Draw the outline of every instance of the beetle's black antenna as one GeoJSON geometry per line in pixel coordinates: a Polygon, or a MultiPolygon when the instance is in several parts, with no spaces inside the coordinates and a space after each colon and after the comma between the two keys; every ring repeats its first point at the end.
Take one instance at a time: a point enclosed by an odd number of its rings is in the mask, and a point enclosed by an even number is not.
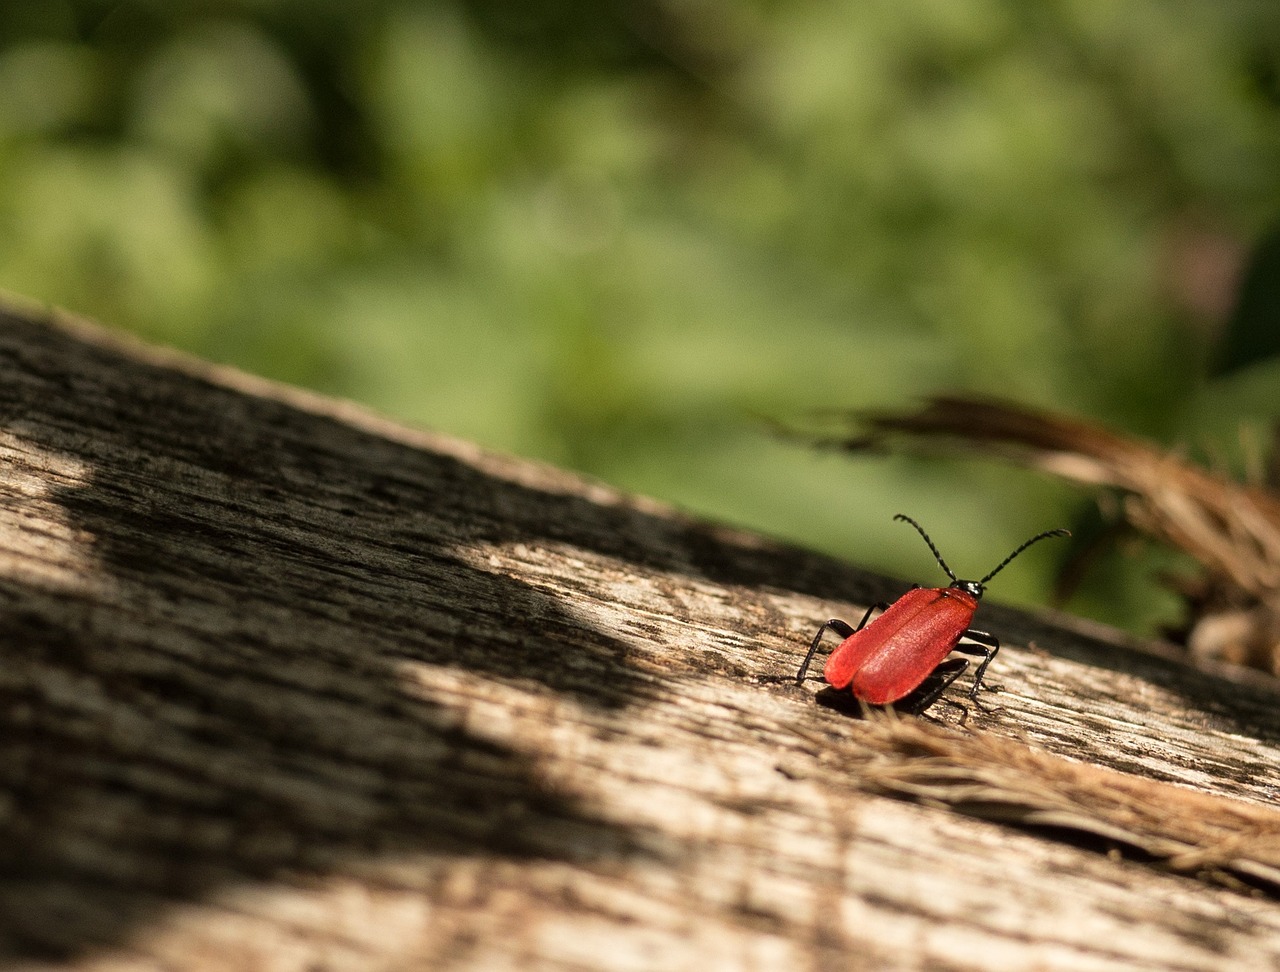
{"type": "Polygon", "coordinates": [[[954,584],[959,582],[957,576],[947,565],[934,543],[922,527],[912,518],[903,514],[898,514],[893,517],[895,521],[901,520],[909,523],[918,531],[929,547],[941,567],[954,584]]]}
{"type": "Polygon", "coordinates": [[[1016,557],[1030,546],[1041,540],[1052,537],[1072,535],[1068,530],[1060,528],[1041,533],[1025,542],[1015,550],[978,583],[985,584],[1016,557]]]}

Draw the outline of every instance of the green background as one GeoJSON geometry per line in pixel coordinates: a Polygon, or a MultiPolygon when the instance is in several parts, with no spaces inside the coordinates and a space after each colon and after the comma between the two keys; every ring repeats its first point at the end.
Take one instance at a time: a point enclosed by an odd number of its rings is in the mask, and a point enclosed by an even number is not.
{"type": "MultiPolygon", "coordinates": [[[[691,0],[396,2],[76,2],[9,0],[0,9],[0,287],[261,374],[359,400],[402,419],[587,472],[614,484],[927,583],[941,579],[925,547],[892,513],[915,515],[961,574],[981,575],[1030,533],[1088,519],[1083,494],[1021,472],[981,465],[835,456],[770,438],[755,416],[795,420],[818,408],[903,406],[932,391],[980,391],[1071,411],[1201,453],[1223,468],[1247,465],[1280,401],[1275,278],[1255,273],[1257,301],[1241,309],[1241,273],[1280,223],[1280,3],[1258,2],[691,0]]],[[[1070,607],[1140,629],[1174,613],[1149,576],[1159,557],[1132,543],[1099,560],[1070,607]]],[[[1043,543],[998,580],[996,599],[1042,600],[1064,551],[1043,543]]]]}

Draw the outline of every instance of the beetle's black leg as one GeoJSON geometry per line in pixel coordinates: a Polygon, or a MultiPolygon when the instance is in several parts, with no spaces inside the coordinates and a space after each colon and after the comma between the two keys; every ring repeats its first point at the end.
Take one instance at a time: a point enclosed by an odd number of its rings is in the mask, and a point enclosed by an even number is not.
{"type": "Polygon", "coordinates": [[[887,602],[878,602],[868,608],[856,628],[855,632],[863,629],[867,624],[871,614],[875,611],[885,611],[889,606],[887,602]]]}
{"type": "Polygon", "coordinates": [[[905,710],[917,715],[922,713],[936,703],[945,691],[967,668],[969,664],[968,659],[952,659],[942,662],[930,675],[927,682],[931,682],[918,699],[903,700],[905,710]]]}
{"type": "Polygon", "coordinates": [[[885,610],[888,605],[882,602],[873,605],[867,609],[856,628],[850,627],[847,622],[839,619],[832,619],[823,624],[818,630],[796,676],[796,683],[801,684],[826,631],[831,630],[840,636],[843,641],[864,627],[874,610],[885,610]]]}
{"type": "Polygon", "coordinates": [[[855,629],[842,620],[838,619],[831,619],[823,624],[818,630],[804,659],[796,676],[796,683],[801,685],[808,670],[810,664],[827,630],[831,630],[844,639],[855,633],[855,629]]]}
{"type": "Polygon", "coordinates": [[[953,650],[974,656],[983,658],[975,673],[973,684],[968,694],[970,698],[976,700],[977,693],[982,686],[986,669],[994,659],[1000,648],[1000,642],[990,633],[970,628],[962,637],[976,643],[971,645],[958,643],[953,650]]]}

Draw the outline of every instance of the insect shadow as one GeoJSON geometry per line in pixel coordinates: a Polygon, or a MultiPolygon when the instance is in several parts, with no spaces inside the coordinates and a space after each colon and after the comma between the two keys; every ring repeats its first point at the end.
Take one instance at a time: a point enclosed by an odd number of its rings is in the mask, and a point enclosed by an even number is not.
{"type": "Polygon", "coordinates": [[[958,711],[958,725],[965,726],[974,708],[982,715],[1001,711],[1003,707],[980,703],[971,699],[967,705],[941,693],[954,680],[951,671],[940,671],[933,673],[914,691],[898,701],[885,705],[871,705],[845,691],[826,685],[814,695],[815,704],[851,718],[862,719],[875,712],[890,712],[915,716],[938,722],[944,721],[936,715],[940,707],[958,711]]]}

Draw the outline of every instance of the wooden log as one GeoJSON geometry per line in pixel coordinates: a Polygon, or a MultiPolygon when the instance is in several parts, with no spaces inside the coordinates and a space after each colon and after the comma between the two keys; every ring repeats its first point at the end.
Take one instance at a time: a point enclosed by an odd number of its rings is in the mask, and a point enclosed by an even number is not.
{"type": "Polygon", "coordinates": [[[983,606],[984,625],[1004,640],[986,710],[942,706],[932,719],[861,718],[785,681],[818,623],[900,593],[903,585],[801,550],[699,522],[563,472],[395,425],[356,408],[115,338],[89,325],[6,309],[0,327],[0,958],[25,968],[378,969],[1224,969],[1280,965],[1280,815],[1275,810],[1280,717],[1270,681],[1197,669],[1075,620],[983,606]]]}

